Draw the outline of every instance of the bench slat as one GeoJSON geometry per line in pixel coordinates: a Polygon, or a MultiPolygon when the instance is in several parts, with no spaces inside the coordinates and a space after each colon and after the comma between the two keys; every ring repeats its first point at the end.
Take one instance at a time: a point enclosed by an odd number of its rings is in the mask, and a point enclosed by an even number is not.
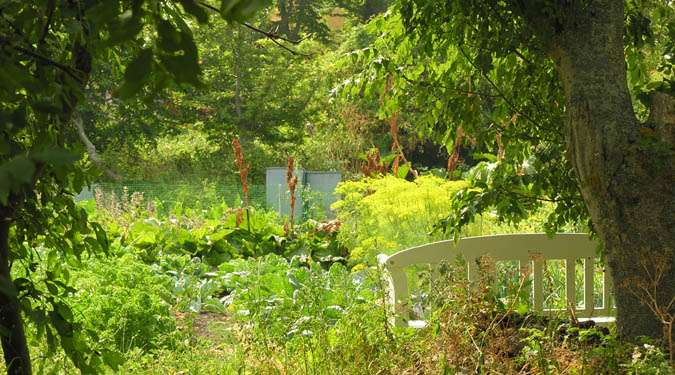
{"type": "Polygon", "coordinates": [[[565,258],[565,275],[566,305],[576,308],[576,301],[575,270],[575,266],[576,258],[565,258]]]}
{"type": "Polygon", "coordinates": [[[533,302],[535,311],[542,312],[543,310],[543,262],[541,258],[537,259],[534,259],[533,282],[533,302]]]}
{"type": "Polygon", "coordinates": [[[595,301],[594,296],[594,287],[595,261],[593,257],[586,257],[584,260],[584,308],[583,312],[585,317],[591,317],[594,310],[596,306],[594,306],[595,301]]]}

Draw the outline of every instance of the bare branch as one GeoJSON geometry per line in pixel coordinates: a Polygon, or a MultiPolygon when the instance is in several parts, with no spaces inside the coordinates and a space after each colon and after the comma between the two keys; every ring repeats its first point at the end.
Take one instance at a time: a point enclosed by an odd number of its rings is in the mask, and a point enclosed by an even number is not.
{"type": "Polygon", "coordinates": [[[285,41],[296,45],[300,43],[304,40],[307,39],[313,35],[313,33],[311,33],[301,39],[293,40],[286,38],[280,35],[275,32],[269,31],[267,32],[251,25],[246,23],[242,23],[242,25],[256,32],[260,33],[273,40],[277,39],[285,41]]]}
{"type": "Polygon", "coordinates": [[[122,176],[116,173],[110,169],[105,166],[103,161],[98,155],[95,147],[88,138],[84,130],[82,120],[73,116],[72,121],[76,126],[78,135],[85,146],[90,160],[107,175],[112,179],[116,181],[122,180],[122,176]]]}
{"type": "Polygon", "coordinates": [[[400,75],[408,82],[414,84],[419,84],[425,87],[436,88],[440,88],[454,91],[461,94],[473,95],[486,98],[492,98],[501,97],[500,95],[496,95],[488,94],[467,90],[460,89],[456,87],[445,86],[438,84],[434,84],[424,81],[420,81],[414,80],[408,77],[404,74],[400,75]]]}
{"type": "Polygon", "coordinates": [[[43,30],[42,35],[39,41],[38,42],[38,46],[42,45],[46,42],[46,38],[49,32],[49,30],[52,20],[53,14],[55,9],[55,5],[52,3],[48,12],[48,14],[44,29],[43,30]]]}
{"type": "MultiPolygon", "coordinates": [[[[279,40],[294,44],[296,45],[300,43],[304,40],[312,36],[314,34],[310,34],[300,39],[296,40],[289,39],[272,31],[265,31],[255,27],[247,23],[243,22],[240,24],[252,30],[263,35],[269,39],[283,49],[289,52],[294,55],[308,57],[312,56],[309,54],[301,53],[290,48],[286,46],[279,42],[279,40]]],[[[203,1],[198,1],[198,4],[208,9],[217,13],[221,13],[219,9],[203,1]]]]}
{"type": "Polygon", "coordinates": [[[37,53],[28,49],[18,46],[14,45],[8,40],[0,37],[0,42],[8,45],[18,51],[24,54],[39,60],[47,64],[55,67],[61,70],[70,76],[74,79],[79,83],[83,84],[85,83],[84,79],[76,74],[75,70],[69,67],[37,53]]]}
{"type": "Polygon", "coordinates": [[[584,199],[577,197],[570,197],[550,198],[531,196],[513,191],[508,190],[503,187],[499,187],[498,190],[505,194],[515,196],[522,199],[529,201],[538,201],[554,203],[561,202],[569,201],[573,201],[582,202],[584,199]]]}
{"type": "Polygon", "coordinates": [[[461,54],[464,56],[471,66],[478,70],[483,77],[497,92],[499,95],[512,110],[527,120],[539,129],[543,129],[544,127],[529,116],[517,108],[505,95],[499,88],[486,74],[481,71],[469,57],[460,45],[458,48],[461,54]]]}

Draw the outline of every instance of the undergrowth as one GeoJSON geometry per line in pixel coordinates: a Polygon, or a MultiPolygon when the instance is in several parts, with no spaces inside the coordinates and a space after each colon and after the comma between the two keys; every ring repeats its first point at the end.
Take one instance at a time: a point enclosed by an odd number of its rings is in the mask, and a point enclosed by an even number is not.
{"type": "MultiPolygon", "coordinates": [[[[532,314],[512,296],[520,294],[525,281],[507,275],[500,290],[492,290],[494,276],[509,269],[495,265],[483,267],[484,275],[479,285],[467,285],[463,267],[446,265],[440,282],[420,300],[428,305],[423,316],[429,321],[424,329],[394,328],[384,272],[359,255],[346,253],[335,238],[340,222],[310,222],[296,226],[293,235],[287,235],[278,217],[261,210],[251,209],[251,233],[237,217],[238,210],[223,204],[206,213],[188,210],[179,206],[167,209],[156,203],[148,207],[139,196],[111,208],[98,207],[92,201],[87,208],[91,217],[101,218],[111,240],[111,256],[81,260],[87,267],[66,263],[73,287],[63,293],[63,301],[69,305],[79,326],[91,332],[94,349],[88,361],[99,361],[102,352],[110,374],[430,374],[675,374],[673,365],[660,343],[645,339],[638,342],[624,342],[605,328],[575,326],[567,316],[550,317],[532,314]]],[[[366,244],[368,235],[401,245],[429,239],[424,233],[436,218],[429,205],[411,205],[410,218],[373,218],[345,219],[339,233],[366,244]],[[414,225],[415,217],[428,216],[414,225]],[[405,234],[395,228],[407,228],[405,234]]],[[[36,361],[36,373],[72,374],[77,371],[63,354],[52,351],[43,337],[30,337],[31,350],[36,361]]],[[[379,190],[344,199],[356,206],[341,210],[360,209],[371,200],[377,202],[379,190]]],[[[400,183],[406,190],[430,184],[436,189],[445,189],[444,183],[430,179],[415,186],[400,183]]],[[[551,281],[563,276],[552,267],[551,281]]],[[[425,284],[424,276],[409,279],[425,284]]],[[[370,254],[383,248],[371,247],[370,254]]]]}

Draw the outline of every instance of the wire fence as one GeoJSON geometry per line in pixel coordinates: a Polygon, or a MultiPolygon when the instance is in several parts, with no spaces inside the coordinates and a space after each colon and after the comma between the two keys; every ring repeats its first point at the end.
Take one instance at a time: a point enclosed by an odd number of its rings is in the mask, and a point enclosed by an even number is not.
{"type": "MultiPolygon", "coordinates": [[[[177,185],[161,184],[137,183],[120,184],[116,183],[100,183],[92,185],[92,189],[85,190],[76,197],[76,201],[88,200],[95,197],[96,189],[100,190],[99,194],[103,194],[106,199],[113,196],[120,198],[125,195],[130,196],[136,193],[141,193],[145,201],[158,200],[167,208],[180,203],[183,207],[198,208],[206,208],[225,203],[231,207],[238,207],[244,205],[245,195],[241,186],[211,184],[199,185],[175,184],[177,185]]],[[[257,207],[267,207],[266,190],[265,185],[248,186],[249,203],[257,207]]]]}
{"type": "MultiPolygon", "coordinates": [[[[170,209],[178,205],[186,209],[208,210],[224,203],[229,207],[245,207],[245,196],[242,186],[211,184],[174,184],[128,183],[98,183],[93,185],[91,189],[86,189],[75,197],[75,201],[84,201],[94,198],[105,206],[114,201],[128,202],[135,196],[141,195],[144,202],[154,201],[161,202],[162,206],[170,209]]],[[[330,205],[337,199],[332,193],[333,186],[309,185],[297,187],[296,192],[296,203],[295,216],[296,220],[313,218],[318,219],[330,218],[334,216],[330,209],[330,205]]],[[[285,183],[273,186],[257,185],[248,186],[248,194],[249,204],[254,207],[277,211],[282,215],[290,215],[290,194],[285,183]]]]}

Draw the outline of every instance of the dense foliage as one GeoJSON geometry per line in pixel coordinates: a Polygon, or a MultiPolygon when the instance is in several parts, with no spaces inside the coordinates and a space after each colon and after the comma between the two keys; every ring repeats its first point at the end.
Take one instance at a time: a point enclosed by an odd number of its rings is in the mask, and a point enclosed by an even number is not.
{"type": "MultiPolygon", "coordinates": [[[[398,372],[415,368],[427,371],[511,371],[517,373],[541,373],[573,368],[583,373],[672,374],[665,352],[649,340],[637,345],[625,343],[603,330],[572,328],[567,319],[556,320],[527,315],[527,301],[512,305],[510,295],[520,287],[517,273],[510,264],[486,266],[483,286],[474,290],[465,285],[466,270],[448,264],[441,283],[429,295],[429,270],[417,269],[411,289],[415,310],[430,322],[426,329],[410,331],[389,326],[390,310],[386,297],[387,283],[381,270],[363,264],[373,264],[377,248],[370,251],[370,259],[353,241],[339,257],[321,257],[322,251],[341,248],[336,235],[311,222],[296,227],[296,234],[284,236],[282,221],[275,213],[253,210],[252,235],[236,228],[238,208],[216,207],[209,211],[195,211],[178,206],[170,210],[152,208],[137,197],[113,210],[92,200],[80,205],[103,225],[110,238],[110,257],[83,259],[87,268],[74,263],[61,265],[74,288],[64,292],[59,311],[72,319],[78,331],[74,343],[95,349],[86,359],[95,363],[98,353],[105,353],[105,363],[116,373],[155,374],[188,370],[208,374],[274,374],[292,370],[304,374],[365,374],[386,370],[398,372]],[[498,277],[500,288],[493,292],[493,277],[498,277]],[[363,265],[348,268],[344,263],[363,265]]],[[[377,242],[394,243],[402,240],[399,232],[377,227],[379,213],[369,209],[366,199],[385,199],[376,195],[386,195],[393,202],[416,196],[415,205],[409,206],[421,218],[437,196],[416,192],[420,189],[457,188],[465,183],[450,183],[428,175],[415,184],[392,176],[347,184],[353,191],[351,212],[360,219],[343,222],[343,228],[366,225],[377,242]],[[366,186],[373,190],[369,196],[359,190],[366,186]]],[[[546,271],[549,305],[564,301],[564,264],[552,263],[546,271]]],[[[73,363],[54,353],[55,359],[35,362],[40,372],[73,373],[73,363]]],[[[397,215],[409,241],[422,241],[428,234],[428,226],[411,224],[397,215]]],[[[49,353],[45,341],[29,332],[30,349],[39,355],[49,353]]],[[[486,217],[480,229],[486,233],[504,232],[508,227],[486,217]]],[[[543,227],[547,214],[529,217],[529,225],[518,230],[525,231],[543,227]]],[[[357,237],[367,243],[365,232],[357,237]]]]}
{"type": "Polygon", "coordinates": [[[341,200],[335,203],[332,207],[343,220],[342,229],[339,233],[339,238],[351,249],[350,260],[355,264],[362,263],[372,265],[377,254],[391,254],[409,247],[448,238],[441,233],[429,235],[440,220],[448,215],[453,196],[467,184],[462,181],[448,181],[428,174],[411,182],[392,176],[344,182],[339,185],[335,192],[342,196],[341,200]]]}
{"type": "MultiPolygon", "coordinates": [[[[0,337],[8,375],[86,373],[372,374],[377,373],[585,373],[671,374],[674,351],[672,336],[672,253],[628,261],[633,267],[660,270],[654,286],[640,281],[641,269],[625,272],[654,302],[637,315],[636,323],[650,322],[649,338],[626,342],[614,330],[574,327],[567,321],[527,314],[527,304],[509,303],[513,285],[522,284],[513,265],[497,265],[471,294],[459,268],[444,276],[444,287],[430,291],[428,270],[411,269],[412,309],[430,321],[425,329],[413,331],[390,327],[386,283],[374,256],[441,239],[493,233],[544,231],[593,231],[616,216],[593,217],[587,189],[613,188],[599,182],[604,175],[579,175],[579,163],[570,152],[569,87],[557,75],[567,73],[547,53],[559,40],[548,38],[568,31],[596,2],[526,2],[398,1],[385,13],[389,0],[253,1],[6,1],[0,7],[0,278],[0,337]],[[248,207],[249,184],[262,184],[266,167],[283,165],[291,154],[304,169],[341,171],[345,181],[338,189],[337,220],[292,223],[258,204],[248,207]],[[157,199],[144,199],[142,193],[96,193],[96,199],[77,205],[71,197],[93,181],[112,181],[204,184],[198,193],[188,184],[157,199]],[[232,163],[231,143],[236,137],[253,168],[232,163]],[[219,185],[244,184],[224,193],[219,185]],[[499,289],[491,289],[497,273],[499,289]]],[[[627,1],[621,20],[625,65],[633,117],[643,121],[621,152],[628,166],[635,156],[647,160],[638,183],[670,173],[672,154],[671,112],[654,110],[654,99],[673,94],[675,14],[669,1],[627,1]]],[[[563,308],[561,262],[547,267],[549,306],[563,308]]],[[[623,219],[668,226],[669,219],[643,210],[623,219]]],[[[609,242],[609,267],[616,267],[616,246],[609,242]]],[[[604,241],[635,235],[610,236],[598,229],[604,241]]],[[[619,300],[624,322],[631,314],[619,300]]],[[[658,204],[668,208],[668,197],[658,204]]]]}
{"type": "Polygon", "coordinates": [[[675,14],[670,1],[481,2],[401,0],[386,14],[369,23],[369,30],[378,37],[370,46],[347,57],[362,68],[359,74],[344,84],[341,91],[344,98],[368,97],[381,99],[379,116],[393,121],[403,114],[421,112],[416,123],[418,131],[455,150],[457,144],[496,154],[495,162],[470,179],[473,188],[462,191],[443,227],[458,238],[461,227],[471,224],[480,214],[496,209],[502,219],[517,223],[546,202],[554,203],[546,229],[551,234],[569,222],[584,223],[601,238],[608,267],[617,285],[618,322],[624,335],[672,336],[672,330],[662,331],[663,324],[672,325],[653,309],[674,313],[675,258],[672,250],[674,217],[673,207],[673,159],[674,79],[672,41],[675,36],[675,14]],[[656,256],[667,262],[657,281],[653,277],[661,262],[640,263],[656,256]],[[637,286],[652,283],[655,293],[637,286]],[[661,307],[650,306],[646,299],[661,307]]]}

